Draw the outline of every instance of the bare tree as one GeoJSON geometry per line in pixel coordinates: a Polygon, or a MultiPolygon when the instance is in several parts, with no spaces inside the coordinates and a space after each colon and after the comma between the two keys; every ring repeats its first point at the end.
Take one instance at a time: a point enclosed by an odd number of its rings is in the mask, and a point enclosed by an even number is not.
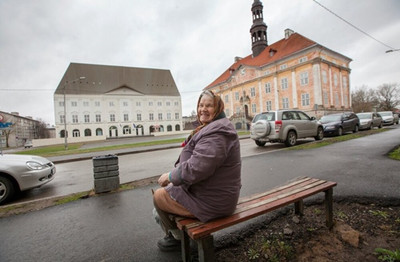
{"type": "Polygon", "coordinates": [[[47,127],[47,124],[41,119],[36,120],[39,121],[35,128],[37,138],[41,139],[44,138],[48,138],[50,137],[50,133],[47,127]]]}
{"type": "Polygon", "coordinates": [[[384,84],[378,87],[378,89],[376,93],[379,104],[379,109],[382,111],[394,111],[395,108],[399,105],[400,105],[400,88],[399,84],[395,83],[391,83],[393,84],[384,84]]]}
{"type": "Polygon", "coordinates": [[[376,95],[376,91],[367,87],[363,85],[363,86],[354,91],[351,95],[353,112],[357,113],[362,112],[369,112],[373,111],[374,108],[378,107],[379,102],[376,95]]]}

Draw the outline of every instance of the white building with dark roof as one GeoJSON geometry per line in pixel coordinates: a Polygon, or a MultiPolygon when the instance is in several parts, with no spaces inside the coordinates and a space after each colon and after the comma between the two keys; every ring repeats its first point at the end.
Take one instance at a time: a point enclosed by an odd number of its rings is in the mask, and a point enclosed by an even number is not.
{"type": "Polygon", "coordinates": [[[182,108],[181,97],[170,70],[86,64],[70,63],[54,94],[54,105],[56,132],[56,138],[64,137],[66,126],[68,137],[87,137],[100,136],[110,138],[148,135],[158,132],[173,132],[183,130],[182,121],[182,108]]]}

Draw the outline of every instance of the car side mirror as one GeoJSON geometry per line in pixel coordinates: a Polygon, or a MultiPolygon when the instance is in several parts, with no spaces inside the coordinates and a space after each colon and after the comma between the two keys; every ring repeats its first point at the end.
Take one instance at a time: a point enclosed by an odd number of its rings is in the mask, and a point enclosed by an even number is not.
{"type": "Polygon", "coordinates": [[[311,121],[316,120],[316,119],[313,115],[310,119],[311,121]]]}

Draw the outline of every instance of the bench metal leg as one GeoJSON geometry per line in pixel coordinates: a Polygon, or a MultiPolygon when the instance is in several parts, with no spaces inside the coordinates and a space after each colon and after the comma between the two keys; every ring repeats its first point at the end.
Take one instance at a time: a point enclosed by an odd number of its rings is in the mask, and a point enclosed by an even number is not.
{"type": "Polygon", "coordinates": [[[198,247],[198,251],[199,261],[202,262],[211,262],[215,261],[214,245],[213,240],[213,236],[211,235],[207,236],[207,237],[197,240],[198,247]]]}
{"type": "Polygon", "coordinates": [[[325,200],[326,218],[326,225],[330,230],[333,226],[333,188],[331,188],[325,191],[325,200]]]}
{"type": "Polygon", "coordinates": [[[295,202],[295,214],[300,215],[302,216],[304,213],[304,207],[303,200],[299,200],[298,202],[295,202]]]}
{"type": "Polygon", "coordinates": [[[181,236],[181,249],[182,261],[185,262],[189,262],[190,260],[190,239],[188,235],[184,230],[180,230],[181,236]]]}

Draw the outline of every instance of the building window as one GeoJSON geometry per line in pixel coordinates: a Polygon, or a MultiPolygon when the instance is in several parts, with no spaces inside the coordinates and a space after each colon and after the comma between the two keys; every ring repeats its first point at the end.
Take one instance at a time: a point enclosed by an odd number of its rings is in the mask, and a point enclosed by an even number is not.
{"type": "Polygon", "coordinates": [[[267,93],[271,93],[271,85],[269,82],[265,84],[265,92],[267,93]]]}
{"type": "Polygon", "coordinates": [[[281,81],[281,89],[283,90],[288,88],[288,79],[286,78],[282,78],[281,81]]]}
{"type": "Polygon", "coordinates": [[[115,114],[110,114],[110,122],[115,122],[115,114]]]}
{"type": "Polygon", "coordinates": [[[162,120],[163,119],[162,114],[163,113],[158,113],[158,120],[162,120]]]}
{"type": "Polygon", "coordinates": [[[175,119],[178,120],[179,120],[179,113],[175,113],[175,119]]]}
{"type": "Polygon", "coordinates": [[[272,109],[272,101],[266,101],[266,109],[267,111],[271,111],[272,109]]]}
{"type": "Polygon", "coordinates": [[[303,85],[308,85],[308,72],[302,72],[300,75],[300,84],[303,85]]]}
{"type": "Polygon", "coordinates": [[[149,120],[152,121],[154,120],[154,114],[153,113],[149,113],[149,120]]]}
{"type": "Polygon", "coordinates": [[[128,102],[124,101],[123,104],[124,107],[128,107],[128,102]]]}
{"type": "Polygon", "coordinates": [[[239,92],[235,92],[235,100],[238,101],[239,101],[239,92]]]}
{"type": "Polygon", "coordinates": [[[327,73],[324,69],[322,72],[322,79],[324,84],[327,84],[328,82],[327,77],[327,73]]]}
{"type": "Polygon", "coordinates": [[[129,121],[129,115],[128,114],[124,114],[124,121],[129,121]]]}
{"type": "Polygon", "coordinates": [[[308,93],[304,94],[301,94],[302,107],[303,106],[309,106],[310,104],[310,98],[308,93]]]}
{"type": "Polygon", "coordinates": [[[283,98],[282,101],[282,105],[283,109],[288,109],[289,107],[289,99],[287,98],[283,98]]]}
{"type": "Polygon", "coordinates": [[[65,115],[60,115],[60,123],[65,123],[65,115]]]}
{"type": "Polygon", "coordinates": [[[142,119],[141,115],[139,112],[137,115],[137,121],[141,121],[142,119]]]}
{"type": "Polygon", "coordinates": [[[95,105],[96,107],[100,107],[100,102],[99,101],[95,101],[95,105]]]}
{"type": "Polygon", "coordinates": [[[347,78],[345,77],[343,77],[343,88],[346,89],[347,89],[347,78]]]}
{"type": "Polygon", "coordinates": [[[324,104],[327,105],[329,102],[328,92],[324,90],[323,93],[324,100],[324,104]]]}
{"type": "Polygon", "coordinates": [[[88,101],[84,101],[83,104],[84,107],[88,107],[89,106],[89,102],[88,101]]]}
{"type": "Polygon", "coordinates": [[[281,71],[282,70],[287,68],[287,64],[283,64],[281,65],[280,66],[281,71]]]}
{"type": "Polygon", "coordinates": [[[229,97],[230,96],[226,95],[225,96],[224,102],[227,103],[229,102],[229,97]]]}
{"type": "Polygon", "coordinates": [[[256,104],[252,104],[251,106],[252,110],[252,112],[254,115],[257,111],[256,104]]]}
{"type": "Polygon", "coordinates": [[[77,107],[77,102],[76,101],[72,101],[71,104],[72,107],[77,107]]]}
{"type": "Polygon", "coordinates": [[[251,97],[255,97],[256,93],[255,94],[255,89],[253,86],[250,90],[250,93],[251,97]]]}
{"type": "Polygon", "coordinates": [[[90,119],[89,115],[84,115],[84,121],[85,123],[89,123],[90,121],[90,119]]]}
{"type": "Polygon", "coordinates": [[[72,122],[74,123],[78,123],[78,115],[72,115],[72,122]]]}
{"type": "Polygon", "coordinates": [[[110,101],[109,104],[110,107],[114,107],[114,102],[112,101],[110,101]]]}
{"type": "Polygon", "coordinates": [[[151,101],[149,101],[148,105],[151,106],[153,106],[153,102],[151,101]]]}
{"type": "Polygon", "coordinates": [[[242,70],[241,68],[241,75],[245,75],[246,70],[245,69],[244,67],[242,70]]]}
{"type": "Polygon", "coordinates": [[[236,107],[236,114],[239,115],[240,113],[240,107],[236,107]]]}
{"type": "Polygon", "coordinates": [[[334,86],[336,87],[338,84],[338,79],[337,74],[334,74],[334,86]]]}
{"type": "Polygon", "coordinates": [[[175,101],[174,104],[175,106],[179,106],[179,102],[177,101],[175,101]]]}
{"type": "Polygon", "coordinates": [[[85,129],[84,132],[84,136],[91,136],[91,130],[89,129],[85,129]]]}
{"type": "Polygon", "coordinates": [[[100,114],[96,114],[96,122],[101,122],[101,115],[100,114]]]}
{"type": "Polygon", "coordinates": [[[160,101],[158,101],[157,104],[157,106],[162,106],[162,102],[160,101]]]}
{"type": "Polygon", "coordinates": [[[171,120],[171,113],[167,113],[167,120],[171,120]]]}
{"type": "Polygon", "coordinates": [[[168,100],[166,103],[166,106],[170,106],[170,102],[168,100]]]}
{"type": "Polygon", "coordinates": [[[73,131],[73,137],[80,137],[80,134],[79,130],[75,129],[73,131]]]}
{"type": "Polygon", "coordinates": [[[136,101],[136,106],[139,107],[141,106],[141,102],[140,101],[136,101]]]}
{"type": "Polygon", "coordinates": [[[59,105],[60,107],[64,107],[64,101],[59,101],[59,105]]]}
{"type": "Polygon", "coordinates": [[[347,107],[348,107],[348,98],[346,94],[343,98],[344,98],[344,106],[347,107]]]}
{"type": "Polygon", "coordinates": [[[307,57],[303,57],[299,59],[299,63],[302,63],[307,61],[308,60],[307,57]]]}
{"type": "Polygon", "coordinates": [[[339,97],[338,93],[335,93],[335,105],[337,106],[341,105],[339,103],[339,97]]]}

